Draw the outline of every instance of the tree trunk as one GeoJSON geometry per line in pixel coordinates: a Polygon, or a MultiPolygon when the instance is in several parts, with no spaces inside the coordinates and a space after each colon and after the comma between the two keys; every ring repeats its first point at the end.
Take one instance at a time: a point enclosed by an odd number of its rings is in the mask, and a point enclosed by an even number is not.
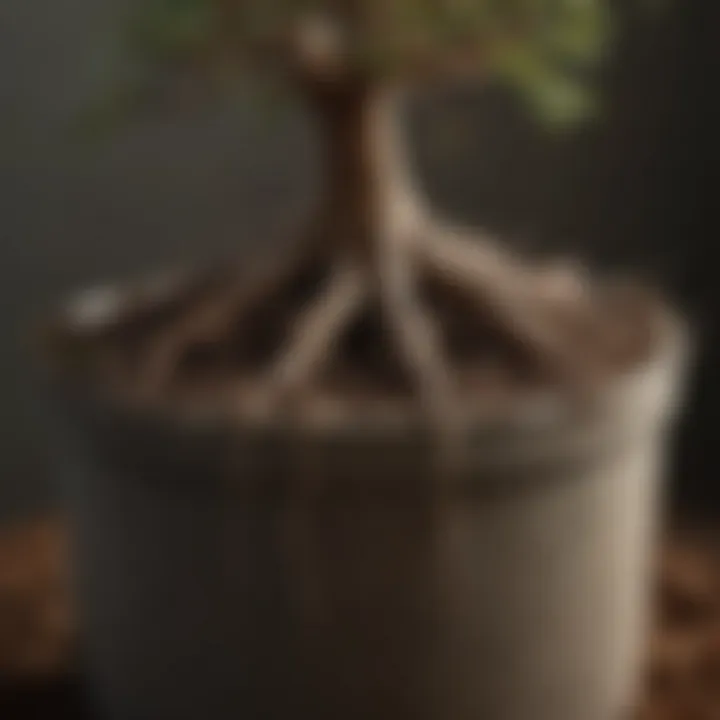
{"type": "Polygon", "coordinates": [[[338,243],[346,245],[366,261],[375,257],[382,244],[412,232],[423,215],[422,204],[415,189],[413,173],[406,157],[404,137],[400,127],[400,94],[393,88],[368,86],[362,82],[339,87],[313,87],[309,94],[311,108],[319,122],[323,147],[324,176],[322,216],[338,243]]]}

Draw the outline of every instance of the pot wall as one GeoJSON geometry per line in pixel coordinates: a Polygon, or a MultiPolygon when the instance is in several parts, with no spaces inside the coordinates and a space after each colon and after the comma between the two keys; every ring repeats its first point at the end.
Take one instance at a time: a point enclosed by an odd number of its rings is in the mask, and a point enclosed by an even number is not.
{"type": "Polygon", "coordinates": [[[638,686],[647,623],[652,559],[676,370],[664,362],[651,383],[644,375],[618,405],[589,428],[592,442],[580,443],[565,427],[545,434],[562,440],[563,453],[549,453],[543,463],[508,436],[506,462],[485,463],[497,448],[479,444],[472,472],[438,496],[430,471],[430,450],[425,443],[355,436],[298,443],[261,435],[172,430],[94,408],[81,425],[92,462],[67,482],[67,496],[75,521],[78,588],[86,626],[87,657],[97,695],[109,718],[121,720],[276,719],[291,717],[412,720],[614,720],[631,705],[638,686]]]}

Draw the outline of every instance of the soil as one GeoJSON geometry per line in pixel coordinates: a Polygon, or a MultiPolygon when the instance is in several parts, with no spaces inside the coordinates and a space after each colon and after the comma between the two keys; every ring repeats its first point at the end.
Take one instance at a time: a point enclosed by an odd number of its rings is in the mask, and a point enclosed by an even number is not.
{"type": "MultiPolygon", "coordinates": [[[[179,397],[202,395],[206,401],[221,403],[232,392],[237,399],[239,387],[256,386],[266,378],[267,371],[286,344],[305,308],[314,300],[328,267],[313,260],[301,265],[268,296],[232,315],[232,300],[220,323],[206,317],[206,326],[192,326],[200,308],[220,297],[241,293],[252,272],[214,271],[185,279],[163,291],[152,283],[125,286],[118,298],[100,294],[84,298],[84,305],[56,321],[50,334],[54,356],[65,370],[72,369],[141,403],[171,402],[179,397]],[[161,365],[156,360],[171,348],[171,361],[161,365]]],[[[550,325],[559,330],[571,378],[541,359],[526,338],[453,286],[430,277],[421,278],[421,301],[441,329],[442,343],[461,397],[480,404],[520,402],[530,392],[567,387],[569,380],[592,385],[628,371],[646,361],[659,339],[663,304],[652,292],[636,284],[590,284],[584,271],[560,269],[564,277],[552,279],[553,265],[549,269],[537,268],[538,284],[546,274],[549,285],[537,295],[550,325]]],[[[376,300],[340,332],[329,360],[305,390],[304,397],[320,396],[338,398],[349,405],[388,400],[410,402],[416,389],[391,338],[382,306],[376,300]]]]}

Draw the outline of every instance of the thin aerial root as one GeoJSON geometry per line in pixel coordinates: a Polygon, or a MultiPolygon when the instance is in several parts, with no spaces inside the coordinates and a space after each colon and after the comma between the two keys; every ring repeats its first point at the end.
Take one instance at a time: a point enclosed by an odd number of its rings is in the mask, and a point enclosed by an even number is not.
{"type": "Polygon", "coordinates": [[[430,314],[424,309],[417,293],[414,257],[410,257],[409,247],[392,247],[383,259],[381,270],[381,297],[401,356],[429,410],[430,419],[438,436],[442,464],[447,466],[454,455],[462,435],[458,420],[458,399],[455,393],[449,366],[445,355],[440,331],[430,314]]]}
{"type": "Polygon", "coordinates": [[[183,356],[189,347],[195,344],[221,341],[243,317],[249,311],[271,295],[298,270],[304,260],[303,253],[307,254],[307,247],[303,245],[298,252],[287,253],[280,262],[275,258],[268,259],[252,272],[239,271],[237,280],[232,281],[209,296],[189,313],[183,315],[165,329],[152,344],[142,382],[143,388],[147,391],[152,392],[165,387],[172,377],[183,356]]]}
{"type": "Polygon", "coordinates": [[[480,307],[494,319],[496,324],[527,348],[536,361],[552,375],[574,387],[583,387],[585,380],[573,349],[558,324],[553,322],[544,311],[552,305],[551,299],[539,289],[536,275],[515,267],[511,256],[504,257],[492,247],[485,247],[482,241],[476,243],[443,237],[441,242],[436,238],[428,238],[421,246],[421,252],[428,268],[475,299],[480,307]]]}
{"type": "Polygon", "coordinates": [[[531,276],[526,267],[517,262],[511,253],[494,245],[491,240],[481,235],[472,235],[466,232],[437,227],[425,232],[419,239],[418,248],[420,258],[433,270],[460,287],[473,286],[482,286],[491,291],[497,288],[508,288],[522,291],[531,276]]]}
{"type": "Polygon", "coordinates": [[[269,388],[275,387],[281,395],[290,396],[310,383],[331,355],[333,346],[345,326],[352,321],[368,300],[370,287],[366,274],[358,265],[348,264],[337,268],[331,276],[327,286],[301,316],[294,329],[290,341],[270,374],[269,388]]]}
{"type": "Polygon", "coordinates": [[[190,313],[182,317],[166,328],[152,344],[142,380],[143,387],[150,392],[163,388],[170,381],[185,351],[194,344],[216,340],[221,336],[224,327],[236,308],[238,286],[233,286],[215,294],[190,313]]]}

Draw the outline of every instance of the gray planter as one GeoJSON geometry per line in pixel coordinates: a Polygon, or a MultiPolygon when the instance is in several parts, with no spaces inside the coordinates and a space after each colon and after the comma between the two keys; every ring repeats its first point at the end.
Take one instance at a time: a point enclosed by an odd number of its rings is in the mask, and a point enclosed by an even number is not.
{"type": "Polygon", "coordinates": [[[97,696],[109,718],[124,720],[280,720],[302,717],[336,720],[616,720],[631,706],[638,688],[647,625],[651,567],[669,434],[684,364],[685,338],[673,328],[650,365],[614,385],[591,415],[525,416],[494,425],[478,419],[470,470],[439,488],[432,482],[431,448],[409,424],[391,427],[349,421],[293,438],[279,430],[221,427],[138,416],[70,392],[86,470],[70,472],[66,492],[76,534],[75,554],[88,664],[97,696]]]}

